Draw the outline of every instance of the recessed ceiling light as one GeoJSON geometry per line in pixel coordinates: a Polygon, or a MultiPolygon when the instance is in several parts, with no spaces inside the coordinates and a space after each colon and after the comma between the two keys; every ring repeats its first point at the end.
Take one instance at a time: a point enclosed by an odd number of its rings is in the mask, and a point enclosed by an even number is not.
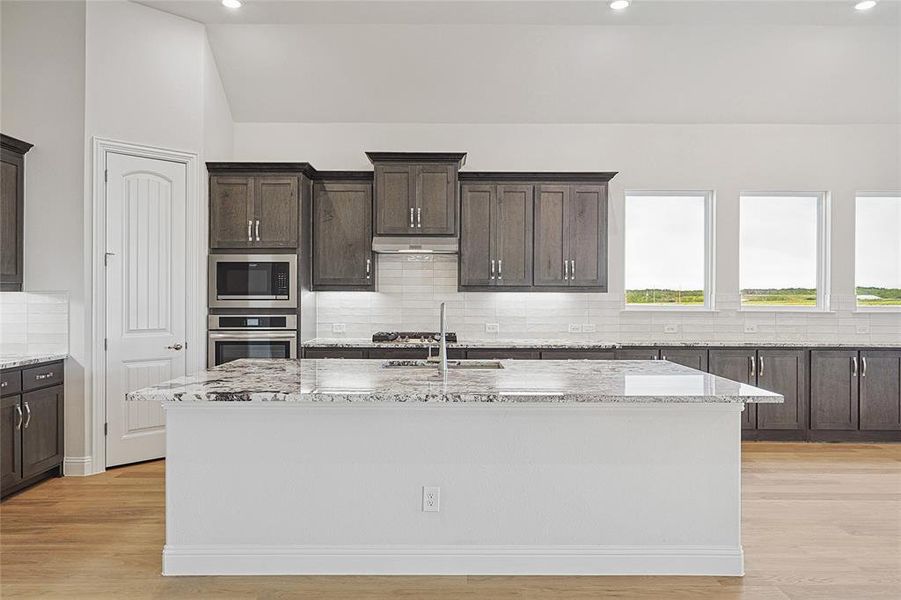
{"type": "Polygon", "coordinates": [[[228,8],[232,9],[236,9],[242,7],[242,2],[239,0],[222,0],[222,5],[228,8]]]}
{"type": "Polygon", "coordinates": [[[876,0],[864,0],[855,4],[854,8],[860,11],[863,11],[871,9],[876,6],[877,2],[876,0]]]}
{"type": "Polygon", "coordinates": [[[630,5],[630,0],[613,0],[609,5],[611,9],[618,10],[622,10],[626,8],[630,5]]]}

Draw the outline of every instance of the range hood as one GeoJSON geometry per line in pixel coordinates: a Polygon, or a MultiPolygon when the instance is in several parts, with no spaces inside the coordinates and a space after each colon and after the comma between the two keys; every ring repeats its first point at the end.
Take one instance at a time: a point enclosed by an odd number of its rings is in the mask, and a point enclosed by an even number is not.
{"type": "Polygon", "coordinates": [[[375,236],[373,239],[372,248],[375,253],[390,254],[457,254],[459,245],[458,238],[454,237],[397,236],[375,236]]]}

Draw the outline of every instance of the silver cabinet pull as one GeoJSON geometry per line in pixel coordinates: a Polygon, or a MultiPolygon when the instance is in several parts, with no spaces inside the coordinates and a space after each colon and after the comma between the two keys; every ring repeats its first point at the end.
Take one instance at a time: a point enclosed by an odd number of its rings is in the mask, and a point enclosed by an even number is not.
{"type": "Polygon", "coordinates": [[[257,242],[261,241],[260,236],[260,220],[258,219],[256,220],[255,221],[255,234],[256,240],[257,242]]]}
{"type": "Polygon", "coordinates": [[[570,260],[570,278],[571,280],[575,280],[575,274],[576,264],[574,259],[570,260]]]}
{"type": "Polygon", "coordinates": [[[857,377],[858,375],[858,364],[857,357],[852,355],[851,359],[851,363],[852,371],[851,376],[853,377],[857,377]]]}
{"type": "Polygon", "coordinates": [[[749,359],[750,377],[752,378],[756,376],[756,361],[754,356],[750,356],[749,359]]]}
{"type": "Polygon", "coordinates": [[[23,422],[23,415],[21,407],[16,403],[15,408],[18,419],[15,428],[17,430],[21,430],[23,422]]]}
{"type": "Polygon", "coordinates": [[[4,388],[7,387],[9,382],[7,381],[3,381],[1,382],[0,383],[0,388],[4,388]]]}
{"type": "Polygon", "coordinates": [[[502,259],[498,259],[498,271],[497,278],[500,279],[502,278],[502,259]]]}
{"type": "Polygon", "coordinates": [[[666,355],[664,355],[662,354],[660,358],[660,359],[665,361],[666,359],[667,361],[666,355]]]}
{"type": "Polygon", "coordinates": [[[759,360],[759,369],[758,373],[761,378],[764,374],[764,357],[760,355],[759,360]]]}
{"type": "Polygon", "coordinates": [[[25,410],[26,412],[26,416],[24,424],[24,430],[28,428],[31,420],[31,416],[32,416],[29,404],[26,400],[24,403],[25,410]]]}
{"type": "Polygon", "coordinates": [[[409,216],[410,222],[410,226],[411,228],[414,227],[414,208],[412,207],[408,210],[410,210],[410,218],[409,216]]]}
{"type": "Polygon", "coordinates": [[[569,278],[569,265],[568,260],[564,260],[564,280],[568,280],[569,278]]]}
{"type": "Polygon", "coordinates": [[[867,360],[865,356],[864,356],[862,357],[861,358],[861,377],[866,377],[867,369],[867,360]]]}
{"type": "Polygon", "coordinates": [[[417,207],[417,227],[420,228],[422,227],[421,222],[421,217],[422,211],[421,207],[417,207]]]}
{"type": "Polygon", "coordinates": [[[54,373],[53,371],[49,371],[49,372],[42,374],[37,374],[35,377],[36,380],[43,380],[48,378],[53,377],[54,373]]]}
{"type": "Polygon", "coordinates": [[[371,277],[371,259],[367,257],[366,262],[366,279],[370,279],[371,277]]]}
{"type": "Polygon", "coordinates": [[[184,346],[180,343],[176,343],[167,347],[168,350],[169,349],[177,351],[181,350],[184,346]]]}
{"type": "Polygon", "coordinates": [[[248,220],[247,229],[247,233],[248,241],[251,242],[253,241],[252,232],[253,222],[252,220],[248,220]]]}
{"type": "Polygon", "coordinates": [[[491,258],[490,263],[490,279],[493,280],[495,279],[495,260],[491,258]]]}

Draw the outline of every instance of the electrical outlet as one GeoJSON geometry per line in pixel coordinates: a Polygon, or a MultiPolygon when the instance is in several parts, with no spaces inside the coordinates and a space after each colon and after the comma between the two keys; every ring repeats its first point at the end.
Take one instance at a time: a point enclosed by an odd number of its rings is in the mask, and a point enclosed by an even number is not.
{"type": "Polygon", "coordinates": [[[332,326],[332,332],[335,333],[345,333],[346,331],[346,324],[342,323],[333,323],[332,326]]]}
{"type": "Polygon", "coordinates": [[[757,333],[757,325],[755,324],[745,324],[744,327],[744,333],[757,333]]]}
{"type": "Polygon", "coordinates": [[[860,324],[856,325],[856,333],[859,334],[868,334],[870,333],[869,326],[868,324],[860,324]]]}
{"type": "Polygon", "coordinates": [[[679,325],[677,324],[665,324],[664,327],[664,333],[678,333],[679,329],[679,325]]]}
{"type": "Polygon", "coordinates": [[[439,512],[440,508],[440,487],[430,487],[424,486],[422,489],[422,510],[425,512],[439,512]]]}
{"type": "Polygon", "coordinates": [[[499,331],[499,324],[497,323],[485,323],[485,329],[486,333],[498,333],[499,331]]]}
{"type": "Polygon", "coordinates": [[[581,324],[570,323],[568,327],[568,332],[571,333],[580,333],[583,331],[582,326],[581,324]]]}
{"type": "Polygon", "coordinates": [[[591,323],[593,324],[582,324],[582,332],[585,333],[592,333],[596,332],[596,324],[591,323]]]}

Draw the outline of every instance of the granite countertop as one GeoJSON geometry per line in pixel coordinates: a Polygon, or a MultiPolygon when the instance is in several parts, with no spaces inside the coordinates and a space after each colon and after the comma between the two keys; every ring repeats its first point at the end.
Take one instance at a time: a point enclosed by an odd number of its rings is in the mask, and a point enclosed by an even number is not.
{"type": "Polygon", "coordinates": [[[44,353],[20,354],[0,355],[0,369],[16,368],[66,359],[69,353],[58,353],[44,353]]]}
{"type": "MultiPolygon", "coordinates": [[[[837,343],[782,341],[704,342],[700,341],[612,342],[548,339],[477,339],[466,341],[459,341],[446,344],[450,348],[519,348],[593,350],[644,347],[681,347],[690,348],[694,347],[753,348],[769,347],[782,348],[901,348],[901,341],[895,344],[877,343],[837,343]]],[[[301,343],[304,348],[425,348],[430,344],[419,342],[374,342],[366,338],[315,338],[301,343]]]]}
{"type": "Polygon", "coordinates": [[[209,402],[292,402],[300,404],[321,403],[429,403],[557,403],[570,404],[605,403],[782,403],[783,396],[666,361],[501,361],[503,369],[451,369],[444,378],[434,367],[385,368],[387,360],[327,360],[243,359],[130,393],[129,400],[200,403],[209,402]]]}

